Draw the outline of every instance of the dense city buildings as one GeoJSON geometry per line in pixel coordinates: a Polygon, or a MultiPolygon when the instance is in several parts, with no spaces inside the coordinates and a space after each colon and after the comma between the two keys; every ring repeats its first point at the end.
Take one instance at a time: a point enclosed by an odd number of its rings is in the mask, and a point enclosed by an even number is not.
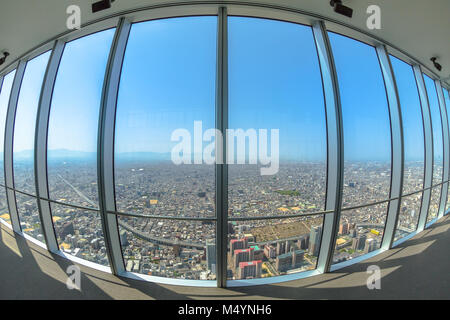
{"type": "MultiPolygon", "coordinates": [[[[215,223],[210,221],[200,221],[156,219],[160,216],[208,217],[214,215],[214,185],[209,166],[176,166],[167,162],[135,164],[131,162],[119,163],[116,169],[116,189],[120,212],[152,215],[157,218],[133,217],[125,215],[117,216],[126,270],[151,275],[189,279],[216,279],[215,223]]],[[[323,205],[324,184],[315,184],[309,173],[316,176],[321,164],[305,163],[283,165],[275,180],[258,177],[251,168],[238,167],[239,184],[230,186],[230,213],[228,225],[228,267],[230,278],[239,279],[244,275],[266,277],[314,269],[320,249],[322,229],[322,214],[302,217],[301,213],[319,212],[323,205]],[[232,217],[259,217],[264,215],[269,219],[238,221],[232,217]],[[254,262],[261,271],[249,271],[252,265],[240,264],[254,262]],[[308,188],[308,183],[314,184],[317,188],[308,188]]],[[[96,167],[90,161],[76,162],[54,160],[49,186],[51,198],[57,201],[87,207],[93,210],[83,210],[52,203],[52,214],[59,245],[64,252],[104,265],[108,262],[97,205],[96,167]]],[[[381,244],[387,205],[383,204],[355,209],[343,210],[333,262],[344,261],[377,249],[381,244]]],[[[389,167],[364,165],[360,167],[353,165],[354,170],[348,175],[353,178],[345,186],[355,203],[363,203],[368,192],[376,199],[381,199],[389,167]]],[[[43,242],[36,200],[17,193],[23,231],[43,242]]],[[[419,211],[421,193],[403,198],[400,210],[398,235],[405,235],[415,230],[419,211]]],[[[420,187],[422,178],[420,165],[414,164],[407,167],[407,181],[418,181],[414,185],[420,187]]],[[[32,186],[34,182],[29,179],[18,179],[32,186]]],[[[15,174],[20,177],[22,171],[16,170],[15,174]]]]}

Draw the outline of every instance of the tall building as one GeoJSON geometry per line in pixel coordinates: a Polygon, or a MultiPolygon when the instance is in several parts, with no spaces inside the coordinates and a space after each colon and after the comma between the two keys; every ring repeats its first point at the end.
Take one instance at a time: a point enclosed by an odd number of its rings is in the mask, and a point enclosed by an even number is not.
{"type": "Polygon", "coordinates": [[[247,238],[244,238],[240,239],[232,239],[230,242],[230,249],[232,254],[234,254],[234,251],[238,249],[244,249],[248,248],[248,243],[247,238]]]}
{"type": "Polygon", "coordinates": [[[302,250],[294,250],[293,247],[290,252],[277,256],[276,261],[276,269],[278,272],[282,272],[298,267],[302,264],[304,257],[304,251],[302,250]]]}
{"type": "Polygon", "coordinates": [[[344,235],[349,233],[349,224],[346,222],[342,222],[339,227],[339,234],[344,235]]]}
{"type": "Polygon", "coordinates": [[[264,255],[265,255],[267,259],[271,259],[276,257],[276,250],[274,246],[267,244],[264,248],[264,255]]]}
{"type": "Polygon", "coordinates": [[[311,255],[318,256],[320,248],[321,235],[322,231],[322,226],[313,226],[312,228],[311,226],[310,239],[309,252],[311,255]]]}
{"type": "Polygon", "coordinates": [[[366,235],[365,234],[361,234],[354,238],[352,240],[352,249],[355,250],[363,250],[365,246],[366,239],[366,235]]]}
{"type": "Polygon", "coordinates": [[[257,278],[261,278],[262,262],[261,260],[254,260],[256,261],[242,262],[239,264],[238,275],[238,279],[257,278]]]}
{"type": "Polygon", "coordinates": [[[206,241],[206,255],[207,265],[208,269],[214,273],[215,273],[216,265],[216,245],[214,240],[211,239],[206,241]]]}
{"type": "Polygon", "coordinates": [[[378,243],[376,240],[377,239],[370,238],[365,241],[364,253],[368,253],[373,251],[377,249],[378,243]]]}
{"type": "Polygon", "coordinates": [[[254,250],[253,248],[250,248],[246,249],[238,249],[234,251],[234,255],[233,259],[234,267],[237,268],[241,262],[246,262],[254,260],[254,256],[253,254],[254,250]]]}

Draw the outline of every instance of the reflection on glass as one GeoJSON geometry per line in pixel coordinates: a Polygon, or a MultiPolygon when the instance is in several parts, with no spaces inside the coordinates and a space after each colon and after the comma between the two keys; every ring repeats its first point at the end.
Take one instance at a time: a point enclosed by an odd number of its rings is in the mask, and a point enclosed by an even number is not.
{"type": "Polygon", "coordinates": [[[233,141],[234,148],[229,147],[228,154],[232,151],[234,155],[228,168],[228,183],[229,213],[230,217],[286,216],[307,212],[314,212],[324,210],[326,177],[326,130],[323,92],[319,65],[311,28],[298,24],[257,18],[229,17],[229,128],[236,132],[240,129],[248,135],[242,139],[243,143],[239,144],[239,138],[230,136],[228,142],[233,141]],[[267,142],[267,154],[272,157],[270,164],[264,164],[260,154],[263,142],[267,142]],[[279,155],[274,154],[272,147],[277,141],[270,130],[279,130],[279,155]],[[240,150],[246,164],[237,164],[240,150]],[[263,175],[262,169],[271,169],[270,174],[263,175]],[[260,130],[266,130],[267,136],[262,135],[260,130]],[[279,167],[273,163],[279,159],[279,167]]]}
{"type": "Polygon", "coordinates": [[[404,169],[403,194],[414,192],[423,188],[424,165],[424,141],[422,115],[420,101],[413,71],[411,66],[397,58],[390,56],[395,77],[400,101],[404,140],[404,169]]]}
{"type": "Polygon", "coordinates": [[[199,221],[165,220],[120,216],[118,218],[120,239],[122,247],[124,260],[127,271],[155,276],[184,279],[201,280],[214,280],[216,276],[216,260],[215,225],[214,221],[199,221]]]}
{"type": "Polygon", "coordinates": [[[77,209],[70,207],[52,203],[51,206],[54,226],[60,250],[66,253],[85,260],[103,265],[109,265],[102,229],[101,220],[98,212],[77,209]]]}
{"type": "Polygon", "coordinates": [[[98,207],[96,158],[99,111],[105,69],[114,32],[113,28],[83,37],[66,44],[59,68],[53,93],[48,130],[48,149],[47,153],[49,189],[51,199],[87,207],[98,207]]]}
{"type": "Polygon", "coordinates": [[[23,232],[27,234],[40,241],[45,243],[45,241],[42,230],[41,225],[38,209],[37,199],[17,192],[15,194],[16,196],[17,208],[19,216],[22,233],[23,232]]]}
{"type": "Polygon", "coordinates": [[[361,255],[369,253],[380,248],[384,231],[385,219],[387,208],[387,203],[375,205],[367,207],[342,211],[338,236],[334,252],[333,263],[337,263],[352,259],[361,255]]]}
{"type": "Polygon", "coordinates": [[[402,196],[397,226],[395,233],[394,241],[395,241],[415,231],[417,227],[420,211],[421,204],[422,192],[420,192],[409,196],[403,197],[402,196]]]}
{"type": "Polygon", "coordinates": [[[5,185],[4,176],[4,166],[3,162],[4,158],[3,156],[4,148],[4,138],[6,119],[7,112],[9,101],[11,91],[13,83],[16,70],[12,71],[3,77],[3,83],[1,87],[0,96],[0,184],[5,185]]]}
{"type": "MultiPolygon", "coordinates": [[[[385,91],[384,83],[375,48],[344,36],[329,32],[329,36],[336,65],[341,99],[344,136],[344,173],[343,208],[387,199],[389,197],[391,160],[391,143],[389,114],[385,91]]],[[[379,220],[385,217],[378,216],[373,218],[379,220]]]]}
{"type": "Polygon", "coordinates": [[[14,128],[13,156],[14,176],[14,185],[16,189],[35,195],[34,158],[34,142],[36,118],[40,95],[41,88],[48,60],[50,56],[50,52],[46,52],[27,62],[18,100],[14,128]]]}
{"type": "Polygon", "coordinates": [[[427,92],[429,103],[432,123],[433,139],[433,150],[434,154],[433,163],[433,185],[437,184],[442,182],[443,168],[443,150],[442,129],[441,116],[437,93],[434,81],[431,78],[424,74],[424,80],[427,92]]]}
{"type": "Polygon", "coordinates": [[[441,185],[434,187],[431,191],[430,205],[427,217],[427,223],[436,218],[437,218],[440,204],[440,199],[441,185]]]}
{"type": "Polygon", "coordinates": [[[276,276],[315,269],[319,253],[322,234],[323,216],[310,216],[293,218],[241,221],[229,221],[228,226],[227,279],[246,279],[276,276]]]}
{"type": "Polygon", "coordinates": [[[197,217],[215,216],[215,167],[201,162],[201,145],[205,146],[211,143],[201,139],[206,130],[215,128],[215,100],[216,32],[217,17],[204,17],[174,18],[137,23],[132,26],[125,55],[121,77],[116,116],[115,155],[115,185],[117,208],[123,212],[137,212],[155,215],[197,217]],[[175,164],[172,160],[172,150],[182,142],[172,140],[172,136],[177,130],[188,131],[190,141],[184,140],[191,150],[184,149],[182,154],[192,161],[194,156],[200,156],[200,164],[175,164]],[[200,149],[196,149],[194,143],[200,141],[200,149]]]}

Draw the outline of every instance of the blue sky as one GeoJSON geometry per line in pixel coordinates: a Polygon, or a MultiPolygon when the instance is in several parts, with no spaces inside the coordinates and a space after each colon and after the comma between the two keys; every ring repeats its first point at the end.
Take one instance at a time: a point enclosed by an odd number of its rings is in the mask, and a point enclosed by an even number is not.
{"type": "Polygon", "coordinates": [[[395,77],[402,111],[401,115],[402,117],[404,136],[405,161],[424,161],[424,141],[422,117],[421,106],[416,83],[413,71],[412,66],[393,56],[390,56],[391,62],[395,77]]]}
{"type": "MultiPolygon", "coordinates": [[[[175,142],[170,141],[171,132],[180,127],[192,131],[194,120],[203,120],[203,129],[213,128],[215,123],[216,16],[165,19],[138,23],[132,26],[122,71],[118,101],[116,127],[116,152],[170,152],[175,142]]],[[[326,139],[325,114],[321,78],[311,27],[278,21],[252,18],[229,17],[229,128],[280,129],[280,158],[309,161],[326,160],[326,139]]],[[[51,108],[48,149],[65,149],[89,152],[96,152],[98,115],[104,73],[115,29],[109,29],[68,43],[65,48],[55,85],[51,108]]],[[[345,160],[373,160],[390,161],[390,134],[389,117],[383,81],[375,49],[362,43],[334,33],[329,33],[339,80],[344,128],[345,160]]],[[[419,142],[423,139],[418,98],[411,67],[391,56],[398,84],[404,119],[406,159],[419,160],[423,158],[423,147],[419,142]]],[[[24,81],[24,88],[19,100],[18,110],[22,118],[17,122],[15,151],[32,149],[32,133],[39,91],[49,52],[29,62],[24,81]]],[[[437,98],[433,82],[425,77],[434,124],[440,115],[436,111],[437,98]]],[[[442,137],[438,138],[440,125],[433,125],[437,158],[442,157],[442,137]]],[[[0,123],[4,124],[5,108],[0,108],[0,123]]],[[[6,89],[12,77],[8,75],[3,83],[6,89]]],[[[2,93],[0,103],[6,96],[2,93]]]]}

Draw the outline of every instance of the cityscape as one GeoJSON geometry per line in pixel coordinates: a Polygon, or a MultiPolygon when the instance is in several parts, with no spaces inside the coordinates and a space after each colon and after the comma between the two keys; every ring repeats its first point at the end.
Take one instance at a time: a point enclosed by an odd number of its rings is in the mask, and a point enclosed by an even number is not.
{"type": "MultiPolygon", "coordinates": [[[[145,162],[121,161],[115,163],[115,177],[119,232],[126,271],[162,277],[199,280],[214,280],[216,276],[215,173],[213,165],[174,165],[168,162],[145,162]],[[130,216],[126,213],[151,216],[153,218],[130,216]],[[176,220],[171,218],[194,218],[198,220],[176,220]]],[[[322,234],[323,212],[325,207],[326,163],[282,162],[278,175],[261,177],[258,165],[230,165],[228,184],[228,230],[227,279],[245,279],[269,277],[316,269],[322,234]]],[[[92,161],[55,161],[48,165],[50,198],[58,202],[51,205],[54,226],[60,248],[65,253],[103,265],[109,265],[98,207],[97,173],[92,161]],[[83,210],[58,203],[64,203],[87,208],[83,210]]],[[[341,217],[333,259],[333,263],[343,262],[378,249],[381,244],[389,202],[355,208],[354,207],[388,199],[390,183],[390,164],[379,162],[346,162],[341,217]]],[[[423,183],[423,162],[413,162],[405,164],[403,194],[408,195],[402,198],[395,240],[416,230],[420,208],[423,183]]],[[[44,243],[36,199],[32,197],[16,192],[19,215],[23,232],[44,243]]],[[[34,194],[34,177],[28,166],[16,165],[15,170],[16,189],[34,194]]],[[[440,186],[433,188],[429,215],[436,215],[438,210],[440,186]]],[[[8,221],[6,199],[4,191],[0,197],[1,219],[8,221]]],[[[439,177],[442,171],[435,170],[435,177],[439,177]]]]}

